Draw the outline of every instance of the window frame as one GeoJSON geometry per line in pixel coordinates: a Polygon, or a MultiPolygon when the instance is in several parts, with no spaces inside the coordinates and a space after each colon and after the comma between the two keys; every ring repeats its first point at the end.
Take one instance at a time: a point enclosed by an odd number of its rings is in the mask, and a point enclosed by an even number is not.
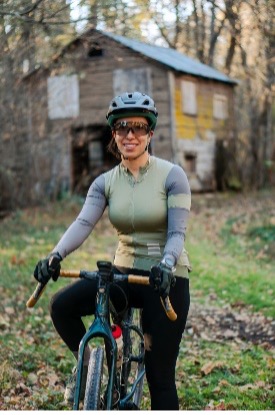
{"type": "Polygon", "coordinates": [[[228,97],[226,95],[219,93],[214,93],[213,100],[213,118],[217,120],[225,120],[229,118],[229,116],[228,97]]]}
{"type": "Polygon", "coordinates": [[[197,90],[197,83],[193,81],[187,80],[181,80],[181,103],[182,113],[192,116],[197,116],[198,114],[197,90]]]}

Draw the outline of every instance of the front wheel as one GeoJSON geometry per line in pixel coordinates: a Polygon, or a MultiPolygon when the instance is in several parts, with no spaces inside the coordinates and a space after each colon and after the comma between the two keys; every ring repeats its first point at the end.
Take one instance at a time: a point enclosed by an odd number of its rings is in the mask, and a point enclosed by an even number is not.
{"type": "Polygon", "coordinates": [[[90,358],[87,376],[86,388],[85,392],[84,405],[83,410],[97,410],[101,409],[101,385],[103,377],[103,372],[104,350],[102,347],[98,347],[92,350],[90,358]]]}

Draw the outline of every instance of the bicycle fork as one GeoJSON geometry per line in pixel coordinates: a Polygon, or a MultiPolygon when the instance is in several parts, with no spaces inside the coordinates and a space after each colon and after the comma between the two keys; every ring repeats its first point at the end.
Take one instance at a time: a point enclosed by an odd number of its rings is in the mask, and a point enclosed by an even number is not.
{"type": "Polygon", "coordinates": [[[111,360],[110,365],[109,378],[107,387],[106,402],[106,410],[110,410],[112,408],[113,400],[113,387],[115,383],[115,379],[117,354],[117,345],[114,339],[109,325],[107,321],[103,319],[96,318],[91,326],[83,338],[80,344],[79,349],[79,354],[77,368],[76,384],[73,410],[79,410],[80,396],[81,387],[84,359],[84,355],[85,349],[91,339],[96,337],[100,337],[104,339],[105,343],[109,341],[110,349],[110,354],[111,360]]]}

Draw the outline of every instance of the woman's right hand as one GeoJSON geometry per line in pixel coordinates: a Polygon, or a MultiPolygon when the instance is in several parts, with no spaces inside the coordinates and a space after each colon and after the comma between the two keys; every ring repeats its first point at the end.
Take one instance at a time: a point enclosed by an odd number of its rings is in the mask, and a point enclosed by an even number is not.
{"type": "Polygon", "coordinates": [[[47,257],[39,261],[36,266],[34,270],[34,278],[39,282],[45,285],[47,284],[50,278],[52,278],[55,282],[58,278],[60,273],[61,266],[60,263],[62,259],[61,255],[57,252],[53,253],[52,253],[47,257]]]}

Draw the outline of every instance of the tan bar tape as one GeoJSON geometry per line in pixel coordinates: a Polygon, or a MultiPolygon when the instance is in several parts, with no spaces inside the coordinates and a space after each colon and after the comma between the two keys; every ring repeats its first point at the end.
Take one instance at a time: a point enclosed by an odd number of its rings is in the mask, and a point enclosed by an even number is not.
{"type": "MultiPolygon", "coordinates": [[[[41,283],[38,283],[33,293],[29,299],[26,304],[26,307],[31,308],[33,308],[39,299],[46,287],[46,285],[42,285],[41,283]]],[[[60,270],[60,276],[64,277],[73,278],[79,278],[80,272],[81,271],[69,270],[60,270]]]]}
{"type": "Polygon", "coordinates": [[[143,276],[139,276],[131,274],[129,274],[128,277],[128,281],[129,283],[145,285],[149,285],[149,277],[143,276]]]}
{"type": "Polygon", "coordinates": [[[166,297],[165,302],[161,297],[160,299],[163,306],[165,310],[166,314],[171,321],[175,321],[177,319],[177,315],[174,310],[171,304],[169,297],[166,297]]]}
{"type": "Polygon", "coordinates": [[[61,268],[60,272],[60,276],[62,277],[71,278],[79,278],[80,276],[80,271],[78,270],[62,270],[61,268]]]}
{"type": "Polygon", "coordinates": [[[42,285],[41,283],[38,283],[35,290],[27,302],[26,305],[28,308],[33,308],[35,304],[36,304],[46,287],[46,285],[42,285]]]}

